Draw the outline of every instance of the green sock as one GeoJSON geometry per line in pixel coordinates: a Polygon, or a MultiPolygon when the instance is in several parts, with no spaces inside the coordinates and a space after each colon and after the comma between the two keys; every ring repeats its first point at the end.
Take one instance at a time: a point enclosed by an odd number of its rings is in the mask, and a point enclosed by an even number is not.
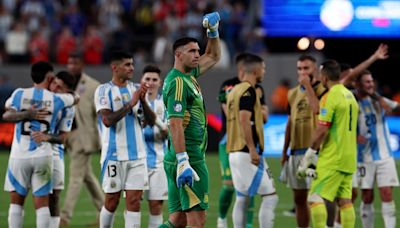
{"type": "Polygon", "coordinates": [[[234,192],[234,190],[233,186],[229,185],[223,185],[220,191],[219,200],[219,217],[221,218],[225,218],[231,204],[234,192]]]}
{"type": "Polygon", "coordinates": [[[163,224],[160,225],[159,228],[175,228],[175,227],[169,220],[167,221],[163,224]]]}
{"type": "Polygon", "coordinates": [[[324,228],[326,227],[327,217],[327,212],[325,204],[322,202],[318,203],[314,203],[310,206],[312,223],[313,224],[313,228],[324,228]]]}
{"type": "Polygon", "coordinates": [[[250,196],[248,199],[248,204],[246,218],[246,226],[247,228],[251,228],[252,226],[253,221],[254,207],[254,196],[250,196]]]}
{"type": "Polygon", "coordinates": [[[353,204],[349,203],[340,207],[340,211],[341,223],[343,228],[353,228],[355,225],[355,213],[354,209],[353,204]]]}

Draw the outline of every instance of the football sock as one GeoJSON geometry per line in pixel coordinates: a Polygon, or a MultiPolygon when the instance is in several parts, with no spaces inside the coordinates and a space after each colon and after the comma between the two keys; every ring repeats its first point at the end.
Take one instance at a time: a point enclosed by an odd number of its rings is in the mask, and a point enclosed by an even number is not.
{"type": "Polygon", "coordinates": [[[396,210],[394,201],[390,201],[392,202],[382,202],[382,214],[384,222],[386,228],[392,228],[396,227],[396,214],[395,216],[396,210]]]}
{"type": "Polygon", "coordinates": [[[23,208],[21,205],[15,204],[10,204],[8,218],[8,224],[10,228],[21,228],[23,223],[23,208]]]}
{"type": "Polygon", "coordinates": [[[103,206],[100,212],[100,228],[109,228],[113,227],[114,213],[109,211],[103,206]]]}
{"type": "Polygon", "coordinates": [[[141,217],[141,213],[140,212],[126,211],[125,214],[125,228],[140,228],[141,217]]]}
{"type": "Polygon", "coordinates": [[[226,185],[224,184],[221,189],[220,191],[219,198],[219,218],[225,218],[226,216],[232,201],[234,192],[234,189],[232,185],[226,185]]]}
{"type": "Polygon", "coordinates": [[[246,196],[241,196],[237,195],[236,198],[233,209],[232,215],[233,223],[234,227],[244,227],[245,225],[245,221],[246,203],[246,196]]]}
{"type": "Polygon", "coordinates": [[[278,202],[278,196],[275,194],[272,195],[264,196],[261,203],[259,211],[259,221],[260,227],[267,228],[273,228],[274,224],[275,214],[275,209],[278,202]]]}
{"type": "Polygon", "coordinates": [[[355,227],[355,213],[354,208],[352,203],[348,203],[346,204],[341,206],[340,209],[341,223],[343,228],[351,228],[355,227]]]}
{"type": "Polygon", "coordinates": [[[60,216],[52,216],[50,219],[50,226],[48,227],[53,228],[58,228],[60,224],[60,216]]]}
{"type": "Polygon", "coordinates": [[[49,207],[42,207],[38,209],[36,209],[36,227],[39,228],[48,228],[50,224],[50,217],[51,219],[49,207]]]}
{"type": "Polygon", "coordinates": [[[162,224],[163,220],[163,216],[162,214],[158,215],[151,215],[150,213],[149,218],[149,223],[148,227],[151,228],[157,228],[162,224]]]}
{"type": "Polygon", "coordinates": [[[325,228],[327,220],[327,212],[326,207],[324,202],[313,202],[310,207],[312,223],[313,224],[313,228],[325,228]]]}
{"type": "Polygon", "coordinates": [[[372,228],[374,225],[374,209],[373,204],[366,204],[363,202],[361,202],[360,207],[360,215],[362,223],[364,228],[372,228]]]}
{"type": "Polygon", "coordinates": [[[175,228],[175,227],[169,220],[159,226],[159,228],[175,228]]]}

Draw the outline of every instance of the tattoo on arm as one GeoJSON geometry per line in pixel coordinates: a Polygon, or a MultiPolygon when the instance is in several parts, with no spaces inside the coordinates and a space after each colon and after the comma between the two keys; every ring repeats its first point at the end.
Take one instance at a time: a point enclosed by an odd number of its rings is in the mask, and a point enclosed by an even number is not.
{"type": "Polygon", "coordinates": [[[105,126],[109,127],[115,124],[120,120],[128,113],[132,110],[132,106],[128,104],[126,105],[124,105],[123,108],[119,109],[118,111],[112,112],[111,110],[105,109],[99,111],[99,113],[105,126]]]}

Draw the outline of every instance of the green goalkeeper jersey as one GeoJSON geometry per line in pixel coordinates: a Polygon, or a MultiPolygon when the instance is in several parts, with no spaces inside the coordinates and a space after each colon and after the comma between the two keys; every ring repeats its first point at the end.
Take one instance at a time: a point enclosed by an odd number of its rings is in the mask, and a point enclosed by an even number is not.
{"type": "MultiPolygon", "coordinates": [[[[202,96],[200,87],[196,79],[199,75],[199,68],[195,68],[188,74],[183,73],[174,68],[166,76],[163,87],[163,99],[167,112],[167,118],[183,118],[183,124],[186,150],[189,156],[189,161],[192,163],[200,160],[204,160],[205,152],[207,144],[207,125],[204,101],[202,96]]],[[[165,155],[164,160],[168,162],[175,162],[176,159],[174,147],[172,141],[171,134],[169,134],[169,138],[167,151],[165,155]]]]}
{"type": "Polygon", "coordinates": [[[329,126],[328,134],[321,146],[317,167],[325,169],[337,170],[348,173],[353,173],[356,169],[356,158],[357,148],[356,139],[358,110],[358,104],[352,93],[341,84],[336,84],[321,98],[320,105],[319,124],[329,126]]]}

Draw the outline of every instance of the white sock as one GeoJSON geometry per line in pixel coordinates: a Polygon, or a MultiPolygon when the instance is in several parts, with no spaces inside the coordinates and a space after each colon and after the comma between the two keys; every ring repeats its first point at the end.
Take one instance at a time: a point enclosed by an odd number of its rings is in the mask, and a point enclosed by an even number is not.
{"type": "Polygon", "coordinates": [[[233,209],[232,214],[233,223],[234,227],[241,227],[239,228],[245,227],[246,220],[245,217],[246,219],[245,213],[246,215],[246,197],[244,196],[238,196],[237,194],[233,209]]]}
{"type": "Polygon", "coordinates": [[[141,217],[141,213],[140,212],[126,211],[125,214],[125,228],[140,228],[141,217]]]}
{"type": "Polygon", "coordinates": [[[395,216],[396,210],[394,201],[390,201],[392,202],[382,202],[382,214],[385,226],[385,228],[392,228],[396,227],[396,214],[395,216]]]}
{"type": "Polygon", "coordinates": [[[113,226],[114,217],[114,213],[109,211],[103,206],[100,212],[100,228],[112,228],[113,226]]]}
{"type": "Polygon", "coordinates": [[[38,209],[36,209],[36,227],[39,228],[49,228],[50,223],[50,219],[51,217],[49,207],[42,207],[38,209]]]}
{"type": "Polygon", "coordinates": [[[259,211],[259,226],[263,228],[273,228],[274,224],[275,214],[275,209],[278,202],[278,196],[275,194],[272,195],[264,196],[261,203],[259,211]]]}
{"type": "Polygon", "coordinates": [[[162,214],[158,215],[151,215],[150,213],[149,217],[149,221],[148,228],[158,228],[163,222],[163,216],[162,214]]]}
{"type": "Polygon", "coordinates": [[[366,204],[363,202],[361,202],[360,207],[360,215],[362,222],[364,228],[370,228],[374,227],[374,209],[373,204],[366,204]]]}
{"type": "Polygon", "coordinates": [[[52,216],[50,219],[50,226],[48,227],[53,228],[58,228],[60,225],[60,216],[52,216]]]}
{"type": "Polygon", "coordinates": [[[8,218],[8,222],[9,228],[22,228],[23,222],[23,208],[21,205],[15,204],[10,204],[8,218]]]}
{"type": "Polygon", "coordinates": [[[342,227],[341,223],[340,223],[336,221],[334,223],[334,228],[342,228],[342,227]]]}

